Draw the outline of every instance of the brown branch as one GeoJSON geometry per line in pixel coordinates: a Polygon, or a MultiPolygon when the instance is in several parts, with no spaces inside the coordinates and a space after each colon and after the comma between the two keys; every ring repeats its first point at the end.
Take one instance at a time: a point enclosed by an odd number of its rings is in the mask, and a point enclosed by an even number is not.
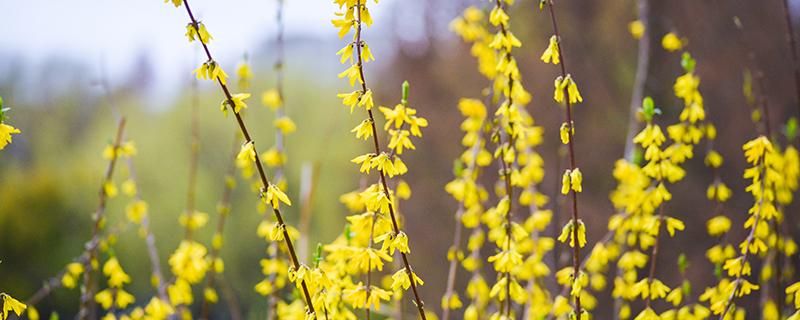
{"type": "MultiPolygon", "coordinates": [[[[573,248],[573,278],[576,282],[580,271],[581,260],[580,251],[580,246],[577,242],[578,236],[578,224],[579,218],[577,194],[576,190],[570,190],[572,197],[572,212],[573,232],[572,236],[575,242],[573,248]]],[[[571,105],[569,95],[565,86],[564,92],[566,107],[566,118],[568,137],[568,150],[570,170],[576,169],[576,159],[574,149],[574,141],[573,137],[574,125],[571,105]]],[[[558,40],[557,45],[558,52],[561,59],[560,64],[561,76],[565,78],[567,77],[565,57],[563,53],[561,37],[558,28],[553,0],[546,0],[550,14],[552,27],[554,34],[558,40]]],[[[580,296],[574,296],[574,306],[575,316],[580,318],[582,310],[580,296]]]]}
{"type": "MultiPolygon", "coordinates": [[[[354,45],[357,50],[357,66],[360,77],[362,89],[362,94],[367,94],[367,87],[363,70],[362,47],[362,21],[361,8],[362,4],[361,0],[356,0],[357,21],[356,22],[356,40],[354,45]]],[[[406,253],[400,252],[405,270],[409,278],[410,284],[414,297],[416,306],[420,315],[421,319],[426,320],[423,302],[418,292],[417,285],[413,275],[413,271],[408,260],[406,253]]],[[[383,191],[386,197],[390,199],[388,207],[392,222],[393,230],[398,235],[400,230],[395,213],[393,198],[390,193],[385,175],[382,169],[379,168],[378,171],[383,191]]],[[[376,125],[372,110],[368,109],[368,114],[371,124],[375,155],[380,155],[381,151],[378,139],[376,125]]]]}
{"type": "Polygon", "coordinates": [[[634,151],[636,147],[633,141],[634,137],[640,129],[639,121],[636,116],[644,98],[644,93],[650,70],[650,62],[652,57],[653,37],[652,30],[652,25],[650,17],[651,13],[651,0],[638,0],[638,19],[645,27],[644,33],[639,40],[637,67],[633,87],[628,115],[628,127],[624,152],[624,158],[629,161],[633,161],[634,151]]]}
{"type": "Polygon", "coordinates": [[[118,150],[121,145],[126,121],[123,116],[119,121],[115,140],[112,146],[114,151],[106,169],[103,181],[100,187],[99,194],[99,201],[97,209],[92,217],[93,221],[92,236],[89,242],[85,243],[88,253],[88,258],[86,261],[86,270],[84,276],[84,285],[79,312],[77,318],[82,320],[87,319],[91,316],[96,316],[95,312],[96,304],[94,300],[94,289],[95,275],[96,271],[94,262],[97,258],[98,252],[97,248],[100,240],[100,232],[102,228],[102,222],[105,211],[107,199],[105,184],[111,181],[113,176],[114,170],[118,157],[118,150]]]}
{"type": "MultiPolygon", "coordinates": [[[[219,77],[217,80],[224,94],[229,106],[232,110],[241,132],[247,142],[253,142],[240,114],[235,112],[233,98],[228,88],[219,77]]],[[[287,246],[292,264],[294,269],[300,269],[300,263],[298,259],[287,228],[283,228],[283,232],[284,240],[287,246]]],[[[267,190],[270,184],[258,154],[259,153],[255,152],[255,163],[258,170],[262,186],[262,190],[267,190]]],[[[315,314],[315,312],[309,291],[306,284],[305,279],[301,283],[301,288],[305,299],[306,305],[310,314],[315,314]]],[[[189,6],[188,0],[183,0],[184,6],[193,26],[199,25],[189,6]]],[[[273,212],[277,221],[281,225],[285,225],[282,215],[279,208],[273,208],[273,212]]],[[[201,44],[209,61],[214,61],[206,43],[201,40],[201,44]]]]}

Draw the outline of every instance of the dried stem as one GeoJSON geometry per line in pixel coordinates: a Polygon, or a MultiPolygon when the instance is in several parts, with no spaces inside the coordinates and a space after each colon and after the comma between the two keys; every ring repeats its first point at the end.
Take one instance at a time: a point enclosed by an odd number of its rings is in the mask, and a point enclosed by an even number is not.
{"type": "MultiPolygon", "coordinates": [[[[283,228],[283,232],[284,240],[287,246],[292,264],[294,269],[300,269],[300,263],[298,259],[287,228],[283,228]]],[[[267,190],[270,184],[258,154],[259,153],[255,152],[255,162],[262,184],[262,190],[267,190]]],[[[234,115],[241,132],[246,142],[253,142],[244,122],[243,121],[241,115],[233,110],[234,115]]],[[[310,294],[304,279],[301,283],[301,287],[309,313],[315,314],[310,294]]],[[[219,84],[231,109],[233,109],[234,104],[232,96],[227,86],[223,83],[221,79],[217,78],[219,84]]],[[[183,0],[184,6],[193,26],[197,26],[198,23],[193,14],[189,5],[188,0],[183,0]]],[[[279,208],[273,208],[273,212],[277,221],[281,225],[285,225],[282,215],[279,208]]],[[[209,61],[213,61],[213,58],[205,42],[200,41],[209,61]]]]}
{"type": "MultiPolygon", "coordinates": [[[[356,22],[356,39],[355,46],[357,50],[357,56],[358,62],[357,66],[360,77],[362,90],[362,95],[368,91],[363,70],[362,47],[361,45],[362,41],[361,37],[362,33],[362,17],[360,7],[362,4],[361,0],[356,0],[357,11],[356,22]]],[[[421,319],[426,320],[423,302],[418,292],[417,285],[413,275],[413,270],[411,267],[406,253],[400,252],[404,267],[409,279],[410,285],[414,296],[415,302],[417,308],[421,319]]],[[[374,143],[374,151],[376,155],[380,155],[381,151],[379,143],[375,121],[372,110],[368,108],[367,112],[371,123],[373,143],[374,143]]],[[[395,214],[394,201],[389,201],[388,207],[393,228],[394,233],[399,235],[400,229],[395,214]]],[[[387,181],[384,171],[380,169],[378,171],[380,177],[380,181],[385,195],[388,199],[393,199],[388,188],[387,181]]]]}
{"type": "Polygon", "coordinates": [[[93,221],[92,236],[90,241],[85,244],[88,252],[88,258],[85,264],[84,285],[79,312],[77,318],[81,320],[87,319],[96,315],[94,311],[96,307],[96,303],[94,299],[95,292],[94,282],[96,281],[95,276],[96,271],[94,262],[97,258],[98,252],[98,246],[100,239],[100,232],[102,228],[102,222],[107,200],[107,196],[104,185],[112,180],[114,171],[118,157],[118,148],[120,147],[123,136],[126,121],[124,117],[119,119],[116,137],[113,144],[114,151],[105,172],[104,178],[99,191],[99,203],[97,209],[92,217],[93,221]]]}

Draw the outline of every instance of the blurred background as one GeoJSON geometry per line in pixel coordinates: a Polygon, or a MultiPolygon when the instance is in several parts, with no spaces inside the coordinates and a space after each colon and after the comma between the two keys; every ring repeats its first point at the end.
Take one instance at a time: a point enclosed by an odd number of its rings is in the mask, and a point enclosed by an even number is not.
{"type": "MultiPolygon", "coordinates": [[[[116,123],[112,105],[128,118],[127,137],[135,141],[139,152],[135,159],[142,196],[148,201],[162,263],[180,240],[178,217],[185,207],[190,149],[191,71],[204,61],[196,43],[186,43],[186,13],[160,1],[0,1],[0,68],[0,95],[11,109],[9,122],[23,131],[0,155],[0,289],[24,300],[80,252],[90,233],[91,218],[105,165],[101,151],[113,139],[116,123]]],[[[365,67],[379,105],[393,105],[399,101],[401,82],[411,82],[410,104],[431,122],[416,150],[403,158],[411,169],[406,178],[415,194],[401,205],[413,247],[412,264],[426,282],[421,292],[430,309],[438,310],[447,272],[446,252],[451,242],[457,204],[442,188],[452,177],[453,160],[462,152],[458,98],[477,97],[486,84],[466,46],[447,27],[467,5],[488,6],[487,2],[456,0],[383,0],[371,10],[376,24],[364,34],[378,61],[365,67]]],[[[688,49],[696,59],[709,118],[719,129],[718,149],[726,159],[721,176],[735,192],[726,212],[735,222],[731,239],[742,239],[741,223],[752,200],[744,191],[742,144],[757,135],[741,90],[746,57],[739,40],[755,52],[757,64],[765,72],[772,127],[778,128],[798,112],[781,1],[693,0],[655,1],[651,1],[652,63],[644,90],[664,112],[663,123],[673,123],[682,107],[672,94],[673,79],[681,73],[679,54],[669,54],[660,48],[660,37],[671,30],[688,40],[688,49]],[[741,38],[731,20],[739,15],[745,29],[741,38]]],[[[350,114],[335,95],[349,88],[335,75],[343,69],[334,53],[344,45],[330,24],[336,4],[309,0],[286,0],[286,107],[299,129],[287,139],[289,194],[298,199],[301,166],[306,162],[319,168],[308,246],[328,242],[342,231],[347,211],[337,197],[358,187],[360,174],[350,160],[370,147],[348,132],[363,116],[350,114]]],[[[576,151],[585,179],[580,205],[592,244],[604,234],[612,208],[607,196],[615,185],[610,169],[623,152],[639,43],[628,34],[628,23],[637,17],[637,1],[560,1],[558,5],[564,49],[569,69],[581,87],[585,102],[574,109],[578,131],[576,151]]],[[[255,75],[246,121],[261,149],[273,144],[272,113],[258,102],[260,93],[274,86],[276,0],[193,1],[193,9],[215,38],[209,47],[232,77],[237,63],[247,54],[255,75]]],[[[551,34],[548,14],[538,11],[538,1],[520,0],[510,10],[512,29],[524,44],[515,54],[533,101],[527,107],[546,132],[545,142],[539,149],[546,162],[547,174],[541,190],[555,199],[559,188],[557,127],[562,123],[560,110],[550,98],[557,69],[538,60],[551,34]]],[[[248,319],[264,314],[265,302],[252,288],[261,278],[259,263],[266,243],[254,231],[261,217],[255,210],[256,197],[242,182],[236,190],[222,254],[226,262],[226,278],[235,292],[248,319]]],[[[688,178],[673,187],[674,198],[667,206],[668,213],[686,220],[687,230],[668,240],[669,248],[658,259],[673,264],[680,252],[690,259],[689,275],[698,289],[712,277],[703,253],[713,242],[705,233],[705,220],[711,216],[712,205],[703,195],[712,175],[703,166],[700,150],[688,165],[688,178]]],[[[200,147],[197,208],[213,214],[211,222],[197,237],[208,243],[236,126],[231,118],[223,118],[218,109],[222,96],[217,86],[201,81],[197,94],[200,100],[200,147]]],[[[144,245],[134,229],[124,231],[115,250],[134,280],[131,289],[141,304],[152,294],[144,245]]],[[[59,290],[37,306],[46,314],[55,308],[65,315],[75,314],[78,292],[59,290]]],[[[125,199],[112,200],[107,212],[112,221],[124,216],[125,199]]],[[[677,284],[676,267],[660,267],[659,278],[677,284]]],[[[291,225],[298,225],[299,205],[284,210],[291,225]]],[[[788,209],[792,233],[797,233],[796,206],[788,209]]],[[[800,17],[798,1],[790,1],[793,17],[800,17]]],[[[550,206],[563,218],[568,214],[553,201],[550,206]]],[[[610,315],[610,309],[600,309],[596,316],[610,315]]],[[[222,303],[217,316],[226,317],[222,303]]],[[[570,257],[560,257],[563,266],[570,257]]]]}

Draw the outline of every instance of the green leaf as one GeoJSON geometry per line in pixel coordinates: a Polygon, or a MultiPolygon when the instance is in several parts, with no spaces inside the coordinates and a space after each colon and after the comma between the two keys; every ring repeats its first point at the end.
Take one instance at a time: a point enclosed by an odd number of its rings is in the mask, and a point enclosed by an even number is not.
{"type": "Polygon", "coordinates": [[[797,136],[798,125],[798,121],[796,117],[791,117],[787,122],[784,128],[784,134],[789,141],[794,141],[797,136]]]}
{"type": "Polygon", "coordinates": [[[684,52],[682,56],[681,65],[687,73],[688,72],[694,72],[696,64],[696,61],[692,58],[690,53],[686,52],[684,52]]]}
{"type": "Polygon", "coordinates": [[[403,105],[406,105],[408,103],[408,99],[410,86],[407,80],[403,82],[402,87],[402,99],[401,101],[403,105]]]}
{"type": "Polygon", "coordinates": [[[679,270],[681,274],[684,274],[686,270],[688,267],[688,260],[685,254],[683,253],[681,253],[678,258],[678,264],[679,270]]]}

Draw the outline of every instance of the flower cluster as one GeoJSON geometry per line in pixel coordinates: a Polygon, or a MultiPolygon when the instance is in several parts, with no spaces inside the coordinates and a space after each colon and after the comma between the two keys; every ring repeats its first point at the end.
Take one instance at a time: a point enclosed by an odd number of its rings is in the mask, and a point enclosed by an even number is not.
{"type": "Polygon", "coordinates": [[[406,174],[408,169],[400,157],[406,149],[416,149],[410,137],[422,137],[421,128],[429,126],[427,120],[417,115],[417,110],[409,106],[408,97],[409,83],[403,83],[402,101],[394,107],[378,107],[385,118],[384,130],[390,137],[388,148],[382,151],[373,110],[374,106],[373,93],[365,81],[364,64],[375,59],[369,46],[363,38],[363,28],[374,24],[365,0],[335,0],[340,10],[332,21],[342,39],[354,29],[353,38],[336,54],[340,56],[340,62],[349,65],[338,77],[347,78],[350,85],[356,87],[354,91],[338,95],[344,105],[350,107],[351,113],[358,107],[366,110],[368,117],[352,130],[357,139],[372,139],[375,149],[371,152],[354,158],[352,162],[358,164],[361,172],[368,174],[374,169],[378,174],[378,181],[342,196],[342,200],[355,214],[348,217],[349,225],[343,237],[338,240],[339,244],[327,246],[326,250],[330,253],[329,259],[345,269],[331,272],[349,276],[347,282],[338,284],[329,290],[341,290],[344,301],[356,309],[364,309],[368,318],[372,309],[379,310],[381,301],[393,298],[400,300],[404,290],[412,290],[419,315],[422,319],[426,318],[423,304],[416,289],[424,283],[411,268],[407,257],[410,252],[408,235],[401,229],[397,198],[408,198],[411,193],[410,187],[402,180],[397,181],[394,190],[389,189],[390,178],[406,174]],[[382,271],[384,264],[392,261],[396,250],[402,258],[403,267],[392,275],[391,291],[372,282],[373,273],[382,271]],[[360,274],[364,276],[366,281],[356,281],[352,278],[360,274]],[[378,250],[372,246],[378,242],[382,243],[378,250]]]}

